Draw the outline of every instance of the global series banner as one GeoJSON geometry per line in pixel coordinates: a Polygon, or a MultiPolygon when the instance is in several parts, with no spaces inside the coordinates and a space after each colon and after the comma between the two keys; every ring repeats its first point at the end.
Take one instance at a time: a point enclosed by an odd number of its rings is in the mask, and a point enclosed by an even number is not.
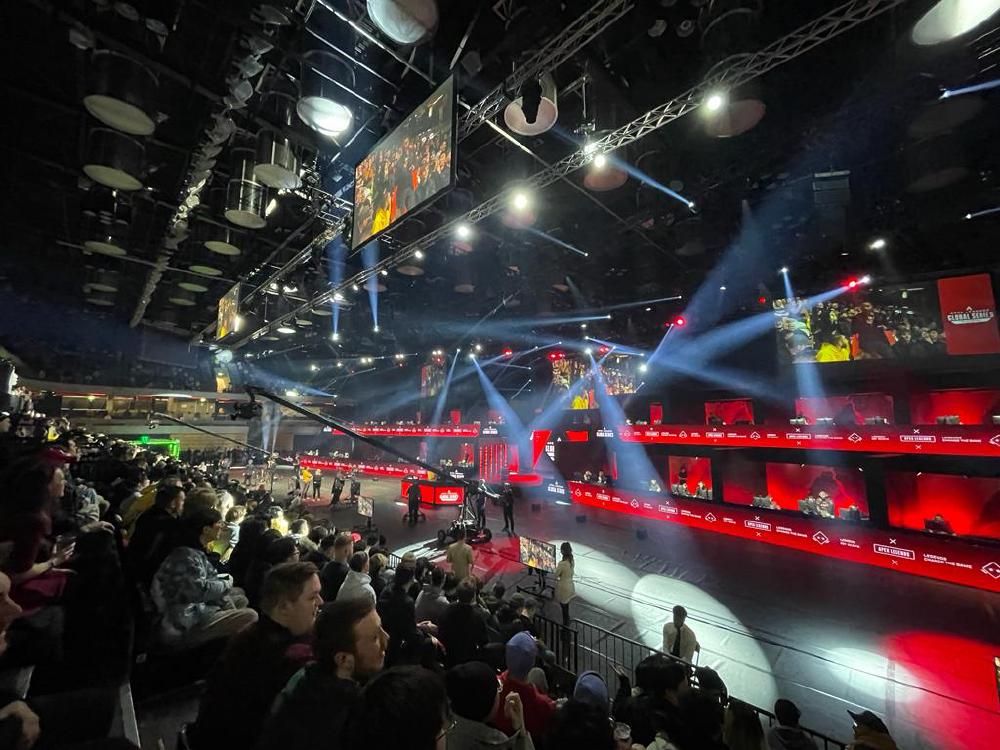
{"type": "Polygon", "coordinates": [[[646,427],[622,427],[618,429],[619,438],[629,442],[757,448],[791,448],[844,451],[1000,457],[1000,426],[970,425],[936,425],[930,426],[872,425],[848,427],[800,426],[732,426],[716,427],[700,425],[661,425],[646,427]]]}
{"type": "Polygon", "coordinates": [[[677,523],[707,531],[721,533],[857,563],[867,564],[1000,593],[1000,549],[904,531],[876,529],[859,523],[794,516],[758,509],[676,499],[665,495],[641,495],[578,482],[569,482],[570,493],[574,503],[652,519],[677,523]]]}
{"type": "Polygon", "coordinates": [[[938,291],[945,341],[948,353],[952,355],[964,355],[1000,353],[1000,330],[997,323],[995,301],[990,276],[985,274],[938,279],[938,291]]]}

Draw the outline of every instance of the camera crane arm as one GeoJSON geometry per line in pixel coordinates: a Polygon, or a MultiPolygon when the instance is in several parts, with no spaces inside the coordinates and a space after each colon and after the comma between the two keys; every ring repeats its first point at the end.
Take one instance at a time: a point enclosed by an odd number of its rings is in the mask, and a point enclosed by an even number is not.
{"type": "Polygon", "coordinates": [[[150,411],[147,416],[147,426],[154,427],[153,420],[165,420],[237,445],[266,457],[270,458],[272,454],[262,448],[260,448],[208,429],[194,425],[183,420],[164,413],[150,411]]]}

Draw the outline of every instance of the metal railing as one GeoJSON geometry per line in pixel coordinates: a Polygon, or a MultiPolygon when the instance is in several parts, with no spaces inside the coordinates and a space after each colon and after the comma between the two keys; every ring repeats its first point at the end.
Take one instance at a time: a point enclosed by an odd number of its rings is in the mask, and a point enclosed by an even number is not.
{"type": "MultiPolygon", "coordinates": [[[[595,625],[576,619],[572,620],[569,629],[555,621],[536,614],[534,625],[540,638],[555,654],[559,665],[575,675],[585,671],[593,671],[600,675],[613,693],[618,683],[618,671],[623,672],[633,681],[635,666],[649,655],[658,654],[682,663],[688,668],[692,686],[698,687],[698,674],[695,665],[663,652],[595,625]]],[[[823,750],[845,750],[845,743],[803,726],[803,732],[814,739],[823,750]]],[[[755,712],[770,727],[776,723],[776,717],[771,712],[740,700],[755,712]]]]}

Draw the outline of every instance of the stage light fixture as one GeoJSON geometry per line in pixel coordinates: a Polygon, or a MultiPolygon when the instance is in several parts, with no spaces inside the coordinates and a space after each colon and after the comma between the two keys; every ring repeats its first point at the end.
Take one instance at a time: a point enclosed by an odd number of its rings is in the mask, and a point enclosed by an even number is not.
{"type": "Polygon", "coordinates": [[[512,197],[512,203],[514,208],[518,211],[523,211],[527,209],[530,202],[526,193],[522,191],[517,191],[512,197]]]}
{"type": "Polygon", "coordinates": [[[586,330],[587,328],[588,327],[586,323],[581,323],[580,326],[581,329],[586,330]]]}
{"type": "Polygon", "coordinates": [[[759,296],[758,299],[758,303],[761,305],[765,305],[767,302],[767,298],[764,296],[759,296]]]}
{"type": "Polygon", "coordinates": [[[468,355],[468,359],[470,360],[474,360],[476,359],[476,355],[475,352],[470,352],[468,355]]]}
{"type": "Polygon", "coordinates": [[[386,269],[382,269],[380,273],[381,273],[382,276],[388,276],[388,270],[386,269]]]}
{"type": "Polygon", "coordinates": [[[721,285],[719,288],[719,290],[723,292],[726,291],[726,287],[725,285],[721,285]]]}
{"type": "Polygon", "coordinates": [[[513,350],[509,348],[505,348],[502,353],[504,357],[511,357],[513,354],[513,350]]]}
{"type": "Polygon", "coordinates": [[[641,372],[645,373],[648,369],[648,365],[645,363],[641,363],[638,368],[640,372],[641,372]]]}
{"type": "Polygon", "coordinates": [[[414,257],[418,260],[422,260],[424,257],[424,253],[420,250],[419,249],[414,252],[414,257]]]}
{"type": "Polygon", "coordinates": [[[599,154],[594,158],[593,163],[594,168],[601,169],[605,167],[607,163],[607,157],[603,154],[599,154]]]}
{"type": "Polygon", "coordinates": [[[870,284],[872,278],[868,275],[864,275],[859,281],[859,283],[864,284],[870,284]]]}
{"type": "Polygon", "coordinates": [[[276,330],[278,333],[286,335],[294,334],[296,332],[295,328],[290,326],[286,324],[284,324],[276,328],[276,330]]]}
{"type": "Polygon", "coordinates": [[[873,240],[869,245],[869,249],[875,251],[884,249],[887,245],[887,241],[883,238],[880,237],[873,240]]]}
{"type": "Polygon", "coordinates": [[[455,233],[458,238],[462,240],[466,240],[470,238],[472,234],[472,229],[468,224],[462,223],[457,225],[455,229],[455,233]]]}
{"type": "Polygon", "coordinates": [[[847,284],[848,288],[852,289],[856,287],[858,283],[856,279],[850,279],[847,284]]]}
{"type": "Polygon", "coordinates": [[[789,270],[787,266],[784,266],[778,271],[782,274],[788,274],[789,270]]]}
{"type": "Polygon", "coordinates": [[[337,369],[338,368],[342,368],[343,367],[343,363],[339,361],[336,364],[337,369]]]}
{"type": "Polygon", "coordinates": [[[339,292],[335,292],[333,296],[333,300],[336,302],[343,302],[345,298],[343,294],[339,292]]]}
{"type": "Polygon", "coordinates": [[[675,326],[680,327],[684,327],[686,324],[686,319],[682,316],[677,316],[673,322],[675,326]]]}
{"type": "Polygon", "coordinates": [[[588,347],[590,346],[584,348],[584,353],[588,355],[592,355],[593,351],[592,347],[588,347]]]}
{"type": "Polygon", "coordinates": [[[335,332],[331,334],[331,340],[337,343],[340,339],[340,334],[337,332],[335,332]]]}
{"type": "Polygon", "coordinates": [[[969,32],[1000,11],[1000,0],[941,0],[937,4],[925,13],[914,26],[911,36],[914,43],[923,46],[933,45],[952,40],[969,32]]]}
{"type": "Polygon", "coordinates": [[[705,102],[706,109],[712,113],[717,112],[725,106],[727,99],[725,92],[721,91],[715,91],[710,93],[705,102]]]}
{"type": "Polygon", "coordinates": [[[377,324],[373,326],[373,329],[372,329],[374,333],[378,333],[380,332],[380,328],[377,324]]]}
{"type": "Polygon", "coordinates": [[[482,345],[478,343],[476,343],[474,347],[475,351],[478,352],[482,351],[482,345]]]}
{"type": "Polygon", "coordinates": [[[313,372],[315,372],[319,370],[319,369],[318,365],[314,364],[311,364],[310,366],[310,370],[313,372]]]}

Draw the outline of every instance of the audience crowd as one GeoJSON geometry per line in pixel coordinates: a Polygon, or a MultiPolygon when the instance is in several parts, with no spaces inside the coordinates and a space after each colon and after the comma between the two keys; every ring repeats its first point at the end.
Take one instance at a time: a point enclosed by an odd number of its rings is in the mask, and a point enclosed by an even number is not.
{"type": "MultiPolygon", "coordinates": [[[[205,682],[195,720],[182,729],[179,747],[194,750],[237,747],[266,750],[368,746],[417,749],[680,750],[775,750],[816,747],[799,725],[798,709],[786,700],[774,706],[778,723],[766,731],[754,709],[728,697],[719,677],[686,662],[699,647],[680,607],[664,633],[664,650],[639,662],[634,677],[622,674],[613,690],[595,671],[573,676],[536,629],[536,599],[481,583],[470,564],[437,564],[409,553],[397,559],[383,538],[332,528],[311,517],[297,497],[275,499],[262,484],[253,490],[228,480],[223,465],[195,466],[118,441],[99,439],[61,423],[53,434],[0,440],[0,672],[31,664],[35,669],[28,698],[0,689],[0,736],[20,748],[127,747],[126,741],[109,737],[117,686],[134,677],[141,663],[153,682],[187,662],[205,682]]],[[[895,747],[884,725],[873,713],[855,714],[855,749],[895,747]]]]}

